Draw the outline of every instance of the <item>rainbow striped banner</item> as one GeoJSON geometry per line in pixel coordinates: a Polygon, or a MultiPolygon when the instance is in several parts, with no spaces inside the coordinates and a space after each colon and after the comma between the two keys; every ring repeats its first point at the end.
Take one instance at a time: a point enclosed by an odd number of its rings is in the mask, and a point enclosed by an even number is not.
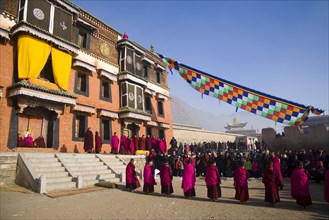
{"type": "Polygon", "coordinates": [[[158,54],[170,71],[173,69],[177,70],[183,79],[184,78],[188,84],[189,83],[191,87],[203,94],[211,96],[234,106],[238,109],[239,108],[252,113],[280,123],[284,123],[293,126],[298,126],[306,121],[310,112],[316,115],[320,115],[325,111],[317,109],[312,106],[306,106],[286,100],[263,93],[214,76],[180,63],[172,59],[159,54],[158,54]]]}

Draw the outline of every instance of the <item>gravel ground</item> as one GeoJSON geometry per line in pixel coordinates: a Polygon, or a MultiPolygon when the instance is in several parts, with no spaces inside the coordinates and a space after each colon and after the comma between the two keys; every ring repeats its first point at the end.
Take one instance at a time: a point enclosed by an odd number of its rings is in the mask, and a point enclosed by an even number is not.
{"type": "Polygon", "coordinates": [[[125,191],[122,185],[117,189],[105,189],[100,191],[61,197],[53,199],[44,195],[37,194],[17,186],[13,186],[1,187],[0,195],[1,207],[1,219],[277,219],[328,219],[329,215],[329,204],[324,202],[323,195],[323,184],[311,184],[311,189],[313,205],[304,210],[297,205],[294,200],[291,200],[289,179],[285,180],[285,189],[280,192],[281,202],[274,207],[264,202],[264,185],[258,180],[249,180],[249,187],[250,201],[246,204],[240,204],[234,198],[233,179],[222,180],[222,198],[217,202],[212,202],[207,199],[206,194],[207,193],[204,179],[198,178],[196,185],[196,191],[197,197],[191,200],[185,199],[181,187],[181,178],[175,178],[173,182],[174,188],[174,194],[170,197],[164,197],[160,195],[160,185],[155,186],[155,193],[150,195],[146,195],[142,193],[142,187],[133,193],[125,191]]]}

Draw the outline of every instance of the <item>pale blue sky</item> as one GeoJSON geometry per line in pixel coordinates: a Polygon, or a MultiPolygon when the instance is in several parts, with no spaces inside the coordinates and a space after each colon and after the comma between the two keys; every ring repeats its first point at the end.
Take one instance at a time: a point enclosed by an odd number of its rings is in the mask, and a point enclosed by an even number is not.
{"type": "MultiPolygon", "coordinates": [[[[121,32],[127,32],[129,39],[137,42],[147,48],[152,44],[157,52],[172,58],[180,62],[208,73],[265,93],[306,105],[312,105],[318,108],[328,110],[329,106],[328,87],[329,82],[328,75],[328,1],[183,1],[127,1],[73,0],[76,4],[109,25],[121,32]]],[[[197,108],[216,114],[233,114],[236,109],[232,106],[222,102],[218,105],[218,100],[205,96],[202,100],[200,94],[192,88],[175,72],[174,75],[169,74],[169,85],[171,94],[181,98],[197,108]]]]}

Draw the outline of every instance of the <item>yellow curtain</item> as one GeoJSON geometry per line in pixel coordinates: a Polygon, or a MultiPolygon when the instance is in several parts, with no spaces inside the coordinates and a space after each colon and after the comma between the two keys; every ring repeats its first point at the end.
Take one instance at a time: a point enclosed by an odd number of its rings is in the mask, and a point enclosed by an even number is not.
{"type": "Polygon", "coordinates": [[[55,83],[61,88],[64,90],[68,90],[68,84],[70,73],[72,62],[72,56],[69,54],[55,48],[52,48],[52,54],[51,52],[52,58],[52,66],[55,83]]]}
{"type": "Polygon", "coordinates": [[[30,36],[23,35],[18,38],[18,75],[19,79],[37,78],[45,65],[49,56],[51,48],[46,42],[42,41],[30,36]]]}

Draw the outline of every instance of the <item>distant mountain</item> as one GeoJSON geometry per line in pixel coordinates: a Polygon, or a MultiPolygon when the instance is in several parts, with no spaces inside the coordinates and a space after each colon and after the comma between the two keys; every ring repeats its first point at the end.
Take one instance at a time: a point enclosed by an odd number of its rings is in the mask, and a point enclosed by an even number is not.
{"type": "Polygon", "coordinates": [[[280,131],[282,126],[278,124],[275,128],[275,123],[272,121],[253,114],[242,110],[233,113],[228,115],[224,114],[218,115],[218,116],[213,113],[199,110],[175,96],[171,96],[171,105],[172,117],[173,123],[190,125],[199,126],[206,130],[217,131],[225,132],[226,123],[231,123],[235,117],[239,122],[247,122],[246,129],[256,129],[257,132],[260,133],[262,128],[268,127],[272,127],[280,131]]]}

